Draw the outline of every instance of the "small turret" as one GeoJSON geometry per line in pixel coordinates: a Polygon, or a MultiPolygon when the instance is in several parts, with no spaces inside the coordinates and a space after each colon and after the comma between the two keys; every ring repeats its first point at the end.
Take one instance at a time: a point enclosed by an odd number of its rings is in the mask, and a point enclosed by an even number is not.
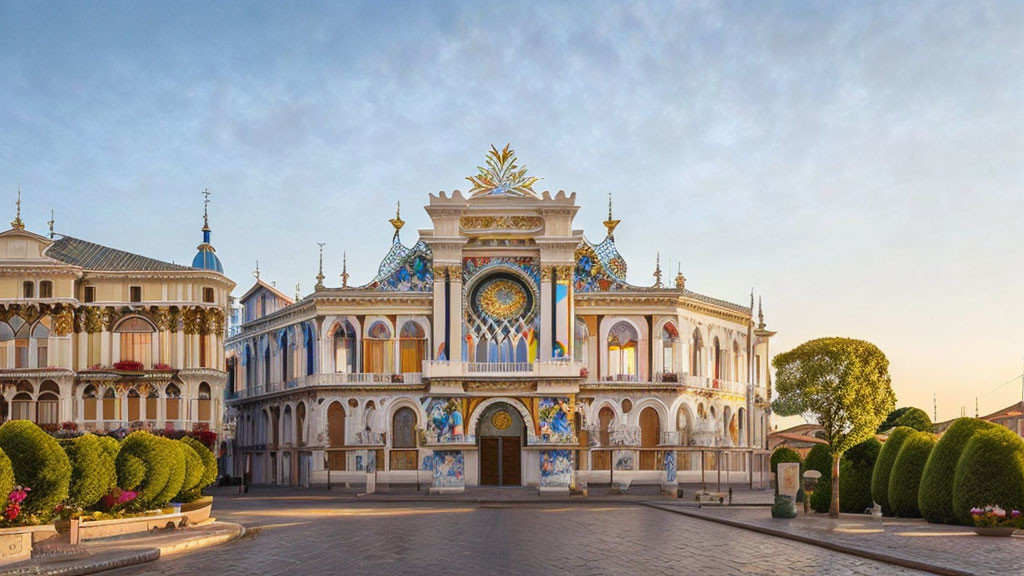
{"type": "Polygon", "coordinates": [[[208,207],[210,194],[208,190],[204,190],[204,225],[202,229],[203,235],[203,241],[197,248],[198,252],[194,258],[192,264],[193,268],[209,270],[223,274],[223,267],[211,244],[211,231],[208,220],[208,207]]]}

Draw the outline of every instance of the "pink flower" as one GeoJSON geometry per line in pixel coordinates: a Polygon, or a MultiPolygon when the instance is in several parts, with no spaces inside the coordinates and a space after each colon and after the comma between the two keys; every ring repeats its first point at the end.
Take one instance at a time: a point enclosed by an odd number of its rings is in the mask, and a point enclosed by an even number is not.
{"type": "Polygon", "coordinates": [[[117,504],[123,504],[129,502],[133,500],[137,497],[138,492],[124,490],[118,499],[117,504]]]}
{"type": "Polygon", "coordinates": [[[20,512],[20,506],[16,504],[10,504],[6,509],[4,513],[5,518],[9,521],[13,521],[19,516],[20,512]]]}

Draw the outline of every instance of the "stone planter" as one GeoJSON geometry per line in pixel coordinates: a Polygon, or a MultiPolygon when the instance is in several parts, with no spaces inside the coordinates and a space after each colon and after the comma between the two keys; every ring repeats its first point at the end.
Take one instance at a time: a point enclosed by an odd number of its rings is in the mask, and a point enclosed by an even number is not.
{"type": "Polygon", "coordinates": [[[46,525],[17,527],[0,529],[0,566],[31,559],[33,543],[42,541],[57,535],[54,525],[46,525]]]}
{"type": "Polygon", "coordinates": [[[771,514],[773,518],[786,519],[791,519],[797,517],[797,512],[794,500],[790,495],[776,495],[774,504],[771,509],[771,514]]]}
{"type": "Polygon", "coordinates": [[[1009,537],[1013,535],[1016,529],[1012,527],[975,527],[976,534],[984,536],[1009,537]]]}
{"type": "MultiPolygon", "coordinates": [[[[87,520],[80,523],[78,529],[78,541],[82,541],[142,532],[170,527],[177,527],[183,525],[186,521],[185,514],[158,514],[127,518],[108,520],[87,520]]],[[[75,531],[72,526],[72,543],[75,543],[75,531]]]]}
{"type": "Polygon", "coordinates": [[[209,519],[212,510],[213,496],[207,496],[190,503],[185,503],[181,505],[181,512],[186,518],[188,524],[197,524],[209,519]]]}

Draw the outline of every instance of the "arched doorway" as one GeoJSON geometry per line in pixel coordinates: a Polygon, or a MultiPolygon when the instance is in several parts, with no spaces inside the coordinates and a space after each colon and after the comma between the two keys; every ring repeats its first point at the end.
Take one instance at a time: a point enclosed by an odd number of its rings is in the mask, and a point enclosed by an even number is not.
{"type": "MultiPolygon", "coordinates": [[[[640,414],[639,421],[641,432],[641,448],[654,448],[658,446],[660,441],[660,419],[656,410],[651,407],[646,407],[640,414]]],[[[640,456],[640,470],[656,470],[660,469],[660,453],[655,451],[647,450],[643,450],[640,456]]]]}
{"type": "Polygon", "coordinates": [[[522,417],[516,408],[504,402],[500,402],[487,407],[479,420],[477,435],[480,440],[480,485],[501,486],[520,486],[522,482],[522,447],[524,442],[525,426],[522,417]]]}

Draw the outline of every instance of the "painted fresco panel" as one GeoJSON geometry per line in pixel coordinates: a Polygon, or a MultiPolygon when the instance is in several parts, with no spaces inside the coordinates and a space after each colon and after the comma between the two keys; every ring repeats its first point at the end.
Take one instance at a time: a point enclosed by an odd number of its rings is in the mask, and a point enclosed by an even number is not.
{"type": "Polygon", "coordinates": [[[573,419],[573,410],[570,398],[540,398],[539,403],[538,417],[540,432],[540,441],[546,443],[574,443],[575,441],[572,423],[573,419]]]}
{"type": "Polygon", "coordinates": [[[666,472],[666,478],[667,482],[672,483],[676,482],[677,474],[676,451],[669,451],[665,453],[664,463],[666,472]]]}
{"type": "Polygon", "coordinates": [[[464,428],[464,418],[461,406],[456,399],[444,397],[438,398],[426,398],[423,402],[424,411],[427,415],[424,432],[428,443],[440,443],[463,442],[467,440],[464,428]]]}
{"type": "Polygon", "coordinates": [[[572,456],[572,451],[565,449],[559,450],[541,450],[541,487],[569,487],[571,484],[573,471],[572,456]]]}
{"type": "Polygon", "coordinates": [[[444,488],[465,487],[464,464],[464,455],[462,451],[434,451],[432,459],[433,461],[433,487],[444,488]]]}

